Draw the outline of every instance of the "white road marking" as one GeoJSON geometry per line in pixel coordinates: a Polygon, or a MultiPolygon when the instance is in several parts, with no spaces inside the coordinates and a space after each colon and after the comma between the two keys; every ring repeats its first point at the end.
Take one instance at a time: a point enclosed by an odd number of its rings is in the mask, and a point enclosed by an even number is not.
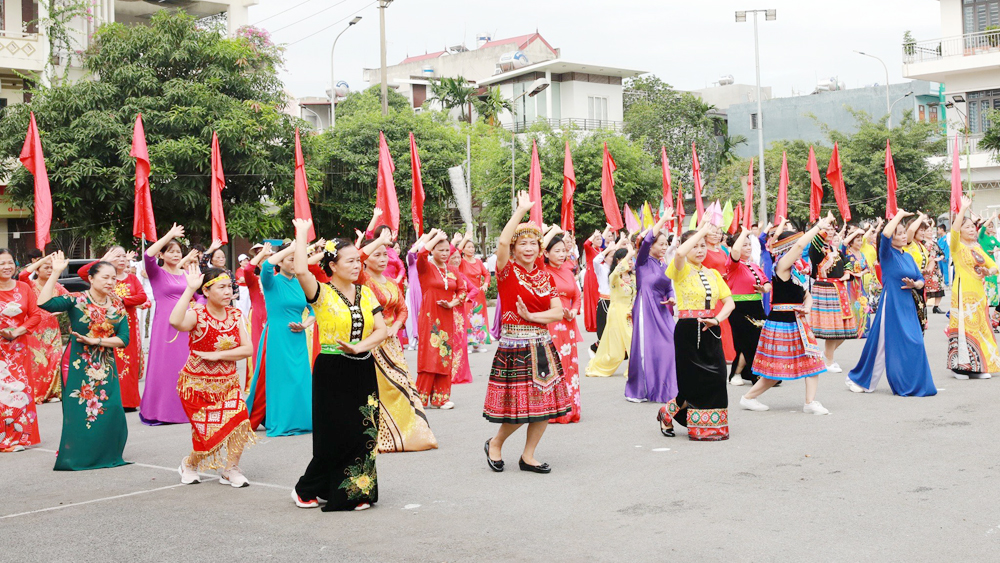
{"type": "Polygon", "coordinates": [[[133,496],[186,486],[182,484],[178,483],[176,484],[154,489],[139,491],[95,499],[69,504],[40,509],[19,513],[1,516],[0,519],[4,519],[57,510],[89,504],[133,496]]]}
{"type": "Polygon", "coordinates": [[[404,510],[409,510],[418,508],[422,505],[418,504],[408,504],[403,507],[404,510]]]}
{"type": "Polygon", "coordinates": [[[650,451],[657,452],[671,451],[670,450],[670,448],[655,448],[650,451]]]}

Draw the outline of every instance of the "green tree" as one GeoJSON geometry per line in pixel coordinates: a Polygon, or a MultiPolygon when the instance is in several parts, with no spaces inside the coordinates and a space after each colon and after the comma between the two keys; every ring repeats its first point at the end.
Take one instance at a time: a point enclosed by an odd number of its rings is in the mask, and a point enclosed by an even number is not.
{"type": "Polygon", "coordinates": [[[992,153],[995,160],[1000,163],[1000,110],[995,110],[988,113],[989,125],[982,138],[979,144],[980,148],[986,149],[992,153]]]}
{"type": "MultiPolygon", "coordinates": [[[[857,132],[849,134],[823,127],[828,143],[813,145],[824,188],[823,211],[830,211],[839,216],[832,189],[825,177],[834,141],[838,143],[853,222],[884,216],[887,185],[884,171],[886,138],[890,140],[898,180],[897,203],[900,208],[913,211],[922,210],[933,216],[948,210],[949,188],[942,165],[931,165],[932,158],[944,154],[945,146],[938,125],[915,121],[908,112],[901,123],[889,130],[884,119],[876,121],[865,112],[852,112],[856,121],[857,132]]],[[[806,169],[810,144],[804,141],[779,141],[771,144],[765,152],[765,172],[768,179],[768,200],[769,216],[773,220],[783,151],[787,154],[790,180],[788,196],[790,217],[802,226],[808,219],[810,192],[810,178],[806,169]]],[[[712,199],[739,201],[743,199],[743,188],[750,159],[740,159],[720,170],[712,187],[712,199]]],[[[755,186],[755,214],[759,202],[755,186]]]]}
{"type": "Polygon", "coordinates": [[[476,105],[477,112],[482,116],[484,121],[491,126],[495,126],[499,124],[499,119],[504,112],[513,112],[513,105],[512,101],[504,97],[499,87],[494,87],[489,89],[485,96],[478,98],[476,105]]]}
{"type": "MultiPolygon", "coordinates": [[[[0,121],[0,153],[10,177],[9,188],[16,201],[31,204],[33,179],[17,162],[28,121],[28,111],[34,111],[42,137],[52,189],[55,226],[71,226],[87,236],[98,236],[110,226],[117,241],[130,242],[134,199],[134,160],[129,156],[134,118],[142,112],[151,161],[151,191],[159,232],[165,232],[172,222],[184,223],[192,233],[209,232],[210,143],[213,130],[218,132],[227,182],[224,195],[229,233],[255,238],[287,230],[281,218],[290,214],[293,179],[293,142],[295,126],[306,123],[280,112],[286,101],[277,71],[282,55],[261,30],[243,29],[234,39],[197,27],[194,17],[162,11],[153,16],[149,26],[114,23],[100,27],[84,59],[85,67],[95,78],[35,91],[32,103],[8,107],[0,121]],[[268,201],[276,203],[280,213],[273,213],[268,201]]],[[[310,146],[308,134],[304,140],[307,152],[310,146]]]]}
{"type": "MultiPolygon", "coordinates": [[[[706,180],[718,169],[721,151],[717,120],[711,116],[712,107],[693,94],[676,90],[655,76],[645,76],[626,81],[624,95],[624,133],[637,142],[659,163],[661,147],[665,145],[674,177],[687,185],[691,185],[692,161],[692,143],[696,143],[703,176],[706,180]]],[[[731,139],[734,143],[740,139],[731,139]]]]}
{"type": "Polygon", "coordinates": [[[466,109],[476,101],[476,88],[470,85],[467,80],[460,76],[455,78],[444,77],[438,80],[432,80],[431,85],[433,95],[429,101],[439,101],[445,109],[450,110],[456,107],[460,109],[460,121],[471,122],[471,113],[467,116],[466,109]]]}

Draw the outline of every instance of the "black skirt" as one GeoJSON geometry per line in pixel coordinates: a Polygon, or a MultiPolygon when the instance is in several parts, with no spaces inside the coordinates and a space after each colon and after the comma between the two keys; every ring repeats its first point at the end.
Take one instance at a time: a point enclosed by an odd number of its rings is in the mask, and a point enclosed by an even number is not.
{"type": "MultiPolygon", "coordinates": [[[[756,301],[736,301],[734,310],[728,319],[731,325],[732,329],[734,347],[737,355],[743,355],[746,363],[740,374],[741,378],[748,381],[756,382],[758,377],[753,374],[752,369],[759,341],[763,323],[766,318],[761,300],[756,301]]],[[[738,357],[732,364],[729,378],[735,376],[738,363],[738,357]]]]}
{"type": "MultiPolygon", "coordinates": [[[[721,339],[721,331],[719,327],[712,327],[702,332],[702,324],[695,319],[689,318],[677,320],[674,337],[678,390],[678,394],[675,400],[677,405],[681,406],[674,415],[674,421],[686,426],[690,421],[688,410],[697,414],[693,418],[703,418],[709,413],[721,412],[727,418],[728,397],[725,359],[721,339]]],[[[724,419],[725,434],[728,437],[728,421],[724,419]]]]}
{"type": "Polygon", "coordinates": [[[378,388],[374,358],[370,354],[363,359],[339,354],[320,354],[316,359],[313,370],[313,457],[295,489],[300,498],[307,501],[319,498],[328,500],[322,511],[353,510],[358,504],[378,502],[376,465],[379,411],[378,388]]]}

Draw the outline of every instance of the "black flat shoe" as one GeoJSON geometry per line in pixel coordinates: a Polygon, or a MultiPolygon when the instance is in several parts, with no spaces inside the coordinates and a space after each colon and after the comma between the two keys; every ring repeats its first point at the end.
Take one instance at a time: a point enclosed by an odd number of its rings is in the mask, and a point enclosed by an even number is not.
{"type": "Polygon", "coordinates": [[[485,443],[484,449],[487,457],[489,467],[496,472],[502,472],[504,469],[504,463],[502,460],[496,461],[492,460],[489,454],[489,450],[491,439],[488,439],[485,443]]]}
{"type": "Polygon", "coordinates": [[[661,434],[667,437],[675,437],[674,429],[672,424],[667,428],[663,423],[665,420],[670,419],[666,405],[658,411],[657,419],[659,423],[661,434]]]}
{"type": "Polygon", "coordinates": [[[543,463],[539,465],[531,465],[527,463],[521,458],[519,461],[519,466],[520,470],[544,474],[547,474],[551,472],[551,468],[548,463],[543,463]]]}

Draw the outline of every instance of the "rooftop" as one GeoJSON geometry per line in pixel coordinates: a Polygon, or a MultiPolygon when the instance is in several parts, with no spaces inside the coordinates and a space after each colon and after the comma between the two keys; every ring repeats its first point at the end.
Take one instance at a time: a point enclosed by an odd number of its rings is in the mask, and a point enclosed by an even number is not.
{"type": "Polygon", "coordinates": [[[422,61],[435,59],[448,54],[447,51],[437,51],[439,52],[427,53],[421,55],[413,56],[409,56],[398,64],[404,64],[418,62],[422,61]]]}
{"type": "MultiPolygon", "coordinates": [[[[502,47],[507,47],[514,50],[519,50],[524,49],[530,44],[536,41],[540,41],[554,54],[558,55],[558,51],[554,48],[537,32],[534,33],[510,38],[492,40],[487,42],[477,49],[464,52],[469,52],[481,49],[486,49],[502,47]]],[[[421,55],[409,56],[398,64],[405,64],[419,62],[427,60],[432,60],[449,54],[448,50],[444,50],[421,55]]]]}
{"type": "Polygon", "coordinates": [[[479,86],[488,86],[512,78],[526,74],[543,71],[548,71],[556,74],[575,72],[625,78],[631,78],[644,74],[648,71],[615,67],[605,65],[585,64],[568,61],[561,59],[554,59],[514,70],[497,74],[479,82],[479,86]]]}

